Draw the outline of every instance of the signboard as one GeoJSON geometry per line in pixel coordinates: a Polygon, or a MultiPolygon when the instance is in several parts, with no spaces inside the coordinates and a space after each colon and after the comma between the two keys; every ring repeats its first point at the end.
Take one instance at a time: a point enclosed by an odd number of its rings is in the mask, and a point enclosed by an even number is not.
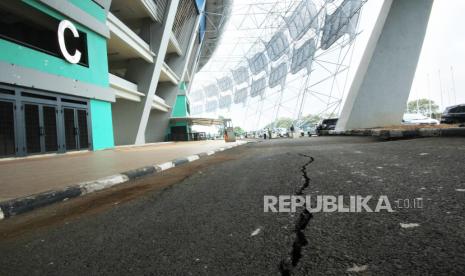
{"type": "Polygon", "coordinates": [[[271,69],[269,80],[269,84],[268,82],[270,88],[276,87],[278,85],[284,86],[284,84],[286,80],[287,72],[288,74],[287,62],[284,62],[279,65],[278,66],[271,69]]]}
{"type": "Polygon", "coordinates": [[[251,85],[251,90],[250,95],[251,97],[255,97],[258,96],[263,97],[266,87],[266,77],[262,77],[262,78],[253,81],[251,85]]]}
{"type": "Polygon", "coordinates": [[[232,71],[233,78],[235,83],[238,84],[242,83],[250,81],[249,80],[249,72],[247,68],[248,67],[242,66],[232,71]]]}
{"type": "Polygon", "coordinates": [[[306,42],[299,48],[294,48],[291,62],[291,66],[290,73],[295,74],[304,68],[307,68],[307,73],[310,73],[311,69],[312,61],[316,50],[315,39],[311,39],[306,42]]]}
{"type": "Polygon", "coordinates": [[[266,71],[268,63],[268,59],[264,53],[265,52],[261,52],[256,54],[250,59],[248,59],[250,70],[253,74],[257,74],[261,72],[262,71],[266,71]]]}
{"type": "Polygon", "coordinates": [[[248,93],[248,88],[243,88],[236,91],[234,95],[234,103],[236,104],[240,103],[244,103],[246,101],[248,93]]]}
{"type": "Polygon", "coordinates": [[[62,20],[59,24],[58,29],[58,41],[60,50],[63,56],[69,63],[76,64],[80,62],[82,54],[79,50],[76,49],[74,53],[69,53],[69,52],[66,46],[65,39],[65,31],[67,30],[71,31],[73,37],[78,38],[79,38],[79,34],[76,28],[70,21],[66,20],[62,20]]]}
{"type": "Polygon", "coordinates": [[[304,35],[306,33],[311,29],[318,31],[319,27],[318,18],[318,11],[313,1],[309,0],[307,1],[302,1],[297,7],[291,16],[285,19],[290,35],[293,40],[297,40],[301,39],[304,35]]]}
{"type": "Polygon", "coordinates": [[[218,87],[215,84],[211,84],[204,88],[206,97],[216,97],[219,95],[219,91],[218,87]]]}
{"type": "Polygon", "coordinates": [[[233,85],[232,80],[229,76],[226,76],[218,80],[217,81],[218,86],[222,92],[223,91],[231,90],[233,85]]]}
{"type": "Polygon", "coordinates": [[[219,108],[221,109],[225,109],[230,107],[232,103],[232,96],[230,95],[224,95],[226,96],[221,96],[219,100],[219,108]]]}
{"type": "Polygon", "coordinates": [[[356,23],[357,25],[360,10],[363,4],[362,0],[345,0],[336,10],[333,14],[326,16],[321,41],[321,49],[326,50],[330,48],[337,40],[343,36],[348,33],[355,33],[356,23]]]}
{"type": "Polygon", "coordinates": [[[266,47],[267,54],[271,61],[276,61],[283,55],[288,53],[289,49],[289,44],[287,36],[282,32],[277,32],[271,39],[267,44],[266,47]]]}

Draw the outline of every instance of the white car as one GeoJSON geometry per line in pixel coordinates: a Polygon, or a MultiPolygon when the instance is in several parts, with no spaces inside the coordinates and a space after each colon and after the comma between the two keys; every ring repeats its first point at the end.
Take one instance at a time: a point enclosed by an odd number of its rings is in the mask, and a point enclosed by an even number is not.
{"type": "Polygon", "coordinates": [[[439,121],[435,119],[430,118],[421,114],[420,114],[406,113],[408,114],[404,114],[402,122],[402,124],[407,125],[438,125],[439,123],[439,121]]]}
{"type": "Polygon", "coordinates": [[[287,137],[288,133],[287,129],[285,128],[277,128],[277,132],[280,137],[287,137]]]}

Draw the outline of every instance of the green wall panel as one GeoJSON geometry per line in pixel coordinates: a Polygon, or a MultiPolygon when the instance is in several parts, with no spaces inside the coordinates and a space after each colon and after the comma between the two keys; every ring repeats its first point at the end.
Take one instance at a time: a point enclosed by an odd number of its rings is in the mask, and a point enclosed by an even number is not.
{"type": "Polygon", "coordinates": [[[172,117],[186,117],[187,115],[187,107],[186,103],[187,99],[185,95],[177,95],[176,102],[174,107],[172,111],[172,117]]]}
{"type": "Polygon", "coordinates": [[[103,8],[102,8],[97,4],[94,2],[90,0],[67,0],[70,2],[74,5],[97,19],[102,22],[106,22],[106,14],[103,8]]]}
{"type": "Polygon", "coordinates": [[[113,126],[112,121],[112,114],[111,103],[103,101],[91,100],[90,103],[91,114],[92,130],[93,150],[99,150],[109,148],[113,148],[114,146],[113,126]]]}
{"type": "MultiPolygon", "coordinates": [[[[77,29],[87,34],[87,43],[89,67],[82,66],[69,63],[63,59],[53,56],[4,40],[0,39],[0,60],[10,63],[48,73],[61,76],[104,87],[109,87],[108,67],[106,39],[83,26],[77,23],[73,22],[77,29]]],[[[26,3],[59,20],[66,19],[63,15],[33,0],[22,0],[26,3]]]]}

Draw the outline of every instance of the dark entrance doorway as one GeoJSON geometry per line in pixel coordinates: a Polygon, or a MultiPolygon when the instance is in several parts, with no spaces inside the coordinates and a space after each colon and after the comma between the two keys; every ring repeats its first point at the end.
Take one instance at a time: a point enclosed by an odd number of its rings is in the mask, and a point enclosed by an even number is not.
{"type": "Polygon", "coordinates": [[[13,102],[5,101],[0,101],[0,156],[11,156],[16,154],[15,129],[15,123],[14,104],[13,102]]]}
{"type": "Polygon", "coordinates": [[[87,114],[88,116],[87,110],[75,108],[64,107],[64,116],[65,138],[65,144],[66,150],[78,150],[85,149],[89,148],[89,137],[87,119],[88,121],[87,114]]]}
{"type": "Polygon", "coordinates": [[[185,126],[174,126],[172,127],[171,128],[171,137],[172,141],[188,141],[187,127],[185,126]]]}
{"type": "Polygon", "coordinates": [[[24,104],[24,111],[26,147],[26,152],[29,154],[41,153],[56,152],[58,151],[58,135],[57,110],[56,106],[52,106],[37,104],[28,104],[24,104]]]}
{"type": "Polygon", "coordinates": [[[0,84],[0,157],[19,156],[34,154],[55,153],[63,153],[69,150],[83,150],[91,148],[91,135],[88,100],[81,98],[19,87],[0,84]]]}

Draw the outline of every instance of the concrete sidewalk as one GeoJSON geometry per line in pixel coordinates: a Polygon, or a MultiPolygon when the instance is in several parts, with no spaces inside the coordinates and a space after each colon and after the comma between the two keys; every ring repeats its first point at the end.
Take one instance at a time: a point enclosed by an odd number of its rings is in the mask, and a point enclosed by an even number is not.
{"type": "Polygon", "coordinates": [[[59,155],[55,155],[0,161],[0,202],[65,187],[82,182],[89,181],[149,165],[159,164],[199,153],[216,150],[227,145],[233,145],[237,143],[226,143],[221,140],[207,141],[164,143],[151,145],[127,147],[121,147],[113,149],[94,152],[82,152],[59,155]]]}

